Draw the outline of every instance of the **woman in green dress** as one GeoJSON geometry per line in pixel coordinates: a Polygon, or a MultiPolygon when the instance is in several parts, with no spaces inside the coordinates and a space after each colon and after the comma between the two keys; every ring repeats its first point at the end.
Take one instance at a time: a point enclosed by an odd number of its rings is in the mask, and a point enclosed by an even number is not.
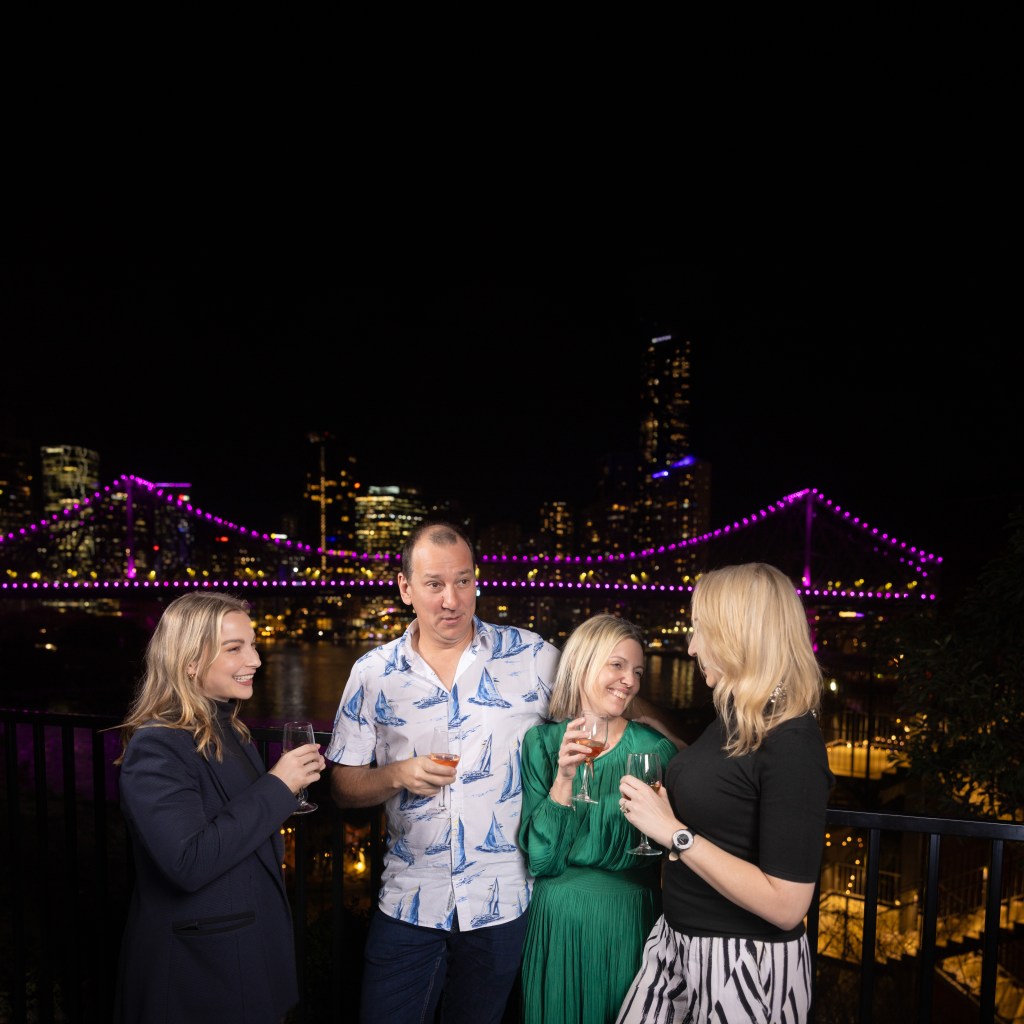
{"type": "Polygon", "coordinates": [[[637,695],[644,670],[644,638],[635,625],[615,616],[601,614],[588,619],[574,630],[563,649],[549,705],[552,722],[532,727],[524,737],[522,752],[523,804],[519,841],[534,881],[522,967],[523,1024],[610,1024],[639,967],[644,942],[661,911],[660,880],[661,857],[630,854],[640,838],[619,810],[619,781],[626,772],[629,752],[657,752],[664,766],[677,751],[677,744],[654,729],[626,716],[637,695]],[[589,750],[577,741],[582,733],[583,711],[595,712],[608,718],[607,748],[593,761],[592,804],[573,800],[579,768],[589,750]]]}

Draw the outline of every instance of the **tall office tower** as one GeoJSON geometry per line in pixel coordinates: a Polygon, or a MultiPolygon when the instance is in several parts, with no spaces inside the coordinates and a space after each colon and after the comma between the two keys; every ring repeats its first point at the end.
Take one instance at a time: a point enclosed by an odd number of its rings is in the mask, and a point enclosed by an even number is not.
{"type": "MultiPolygon", "coordinates": [[[[540,521],[536,553],[550,558],[565,557],[575,552],[575,528],[573,512],[568,502],[557,500],[548,500],[543,503],[540,510],[540,521]]],[[[556,579],[561,574],[556,572],[556,579]]]]}
{"type": "MultiPolygon", "coordinates": [[[[690,340],[677,335],[663,334],[651,338],[644,354],[642,388],[642,412],[638,477],[639,482],[634,530],[636,540],[649,547],[668,545],[704,532],[710,527],[710,465],[697,459],[690,449],[691,372],[690,340]]],[[[680,570],[687,568],[679,561],[680,570]]]]}
{"type": "MultiPolygon", "coordinates": [[[[429,510],[416,487],[382,486],[370,485],[367,494],[356,497],[356,550],[367,555],[386,553],[398,556],[414,527],[426,518],[429,510]]],[[[390,562],[368,560],[362,571],[368,579],[388,578],[398,572],[398,561],[393,557],[390,562]]]]}
{"type": "Polygon", "coordinates": [[[633,520],[636,497],[636,454],[621,452],[608,455],[601,469],[597,485],[597,497],[595,502],[584,509],[580,517],[577,532],[580,554],[594,556],[615,554],[635,549],[633,520]]]}
{"type": "Polygon", "coordinates": [[[306,473],[300,540],[332,550],[351,550],[356,547],[355,500],[362,487],[356,476],[356,460],[354,456],[342,454],[337,439],[333,435],[323,432],[309,434],[309,442],[314,445],[312,462],[306,473]]]}
{"type": "Polygon", "coordinates": [[[92,450],[72,445],[45,446],[40,449],[43,504],[43,513],[48,515],[61,512],[92,496],[99,489],[99,454],[92,450]]]}
{"type": "MultiPolygon", "coordinates": [[[[73,445],[55,445],[41,447],[41,484],[44,515],[50,516],[72,509],[94,495],[99,487],[99,454],[92,450],[73,445]]],[[[94,507],[90,506],[80,515],[71,517],[53,530],[54,544],[50,559],[50,571],[72,575],[87,574],[99,570],[98,559],[101,547],[94,507]]]]}
{"type": "Polygon", "coordinates": [[[34,480],[32,446],[28,441],[9,440],[0,438],[0,534],[8,533],[26,526],[33,518],[33,488],[34,480]]]}

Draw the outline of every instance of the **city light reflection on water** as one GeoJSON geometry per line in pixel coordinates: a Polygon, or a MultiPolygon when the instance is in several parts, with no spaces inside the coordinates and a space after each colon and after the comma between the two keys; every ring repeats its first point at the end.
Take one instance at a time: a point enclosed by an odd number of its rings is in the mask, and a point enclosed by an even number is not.
{"type": "Polygon", "coordinates": [[[261,647],[262,667],[255,677],[253,695],[242,710],[242,716],[249,725],[276,725],[288,720],[310,719],[317,730],[330,730],[342,692],[352,666],[359,657],[373,648],[375,644],[343,645],[321,643],[293,645],[274,644],[261,647]]]}
{"type": "MultiPolygon", "coordinates": [[[[344,686],[355,661],[375,645],[302,644],[293,646],[269,645],[262,649],[263,666],[256,676],[253,695],[243,708],[242,715],[247,724],[272,726],[291,719],[308,718],[318,730],[330,731],[344,686]]],[[[694,676],[694,661],[686,656],[651,654],[648,658],[641,692],[652,701],[668,708],[685,709],[701,707],[710,702],[711,696],[699,672],[694,676]]]]}
{"type": "MultiPolygon", "coordinates": [[[[296,645],[268,644],[261,649],[262,666],[255,676],[253,695],[241,709],[241,718],[252,727],[277,728],[287,720],[310,719],[318,731],[330,732],[348,674],[357,659],[376,645],[372,643],[353,645],[313,643],[296,645]]],[[[0,705],[35,709],[57,713],[106,715],[118,721],[127,711],[134,688],[121,680],[110,687],[76,685],[66,691],[52,679],[44,685],[18,694],[13,700],[0,694],[0,705]]],[[[698,709],[711,704],[711,694],[699,672],[694,675],[694,661],[685,655],[649,654],[641,694],[660,705],[672,709],[698,709]]],[[[90,761],[92,738],[89,729],[74,730],[76,786],[84,796],[92,786],[90,761]]],[[[44,734],[45,763],[56,780],[63,762],[60,729],[49,726],[44,734]]],[[[18,767],[26,779],[33,778],[31,727],[23,725],[17,729],[18,767]]],[[[105,750],[104,761],[109,769],[120,748],[119,733],[112,731],[101,734],[105,750]]],[[[106,781],[107,795],[113,799],[115,772],[109,771],[106,781]]]]}

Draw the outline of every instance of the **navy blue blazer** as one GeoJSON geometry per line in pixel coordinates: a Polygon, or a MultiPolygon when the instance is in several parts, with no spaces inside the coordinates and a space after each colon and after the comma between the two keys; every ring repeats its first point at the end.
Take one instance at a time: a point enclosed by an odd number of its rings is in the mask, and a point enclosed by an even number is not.
{"type": "Polygon", "coordinates": [[[136,878],[120,952],[116,1020],[125,1024],[210,1024],[278,1022],[298,1000],[291,912],[281,866],[284,852],[279,827],[296,808],[296,798],[281,780],[267,772],[252,743],[244,748],[259,777],[255,782],[247,766],[225,753],[223,762],[201,757],[189,732],[149,724],[135,732],[128,744],[119,777],[120,803],[132,841],[136,878]]]}

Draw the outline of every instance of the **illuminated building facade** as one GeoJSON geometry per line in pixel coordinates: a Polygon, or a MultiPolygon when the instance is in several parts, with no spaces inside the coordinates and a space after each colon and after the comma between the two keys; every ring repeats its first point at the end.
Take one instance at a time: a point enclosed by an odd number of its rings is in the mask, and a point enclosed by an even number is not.
{"type": "Polygon", "coordinates": [[[678,335],[662,334],[650,339],[644,355],[642,377],[642,411],[638,472],[639,487],[632,532],[634,542],[653,547],[700,535],[710,528],[710,500],[711,478],[710,465],[699,460],[693,455],[690,442],[691,380],[691,348],[689,339],[678,335]]]}

